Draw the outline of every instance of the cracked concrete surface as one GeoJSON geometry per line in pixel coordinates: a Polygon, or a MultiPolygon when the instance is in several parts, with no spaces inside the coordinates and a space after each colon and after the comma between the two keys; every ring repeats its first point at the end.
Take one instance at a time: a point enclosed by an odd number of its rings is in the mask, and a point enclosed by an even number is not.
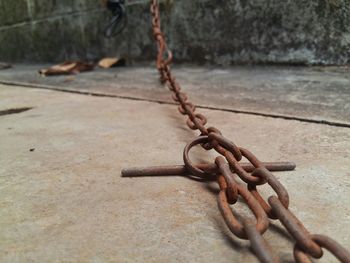
{"type": "MultiPolygon", "coordinates": [[[[319,122],[350,127],[350,80],[347,67],[317,67],[257,66],[245,67],[239,66],[228,68],[212,68],[182,66],[173,68],[178,80],[195,103],[203,107],[252,114],[265,115],[283,118],[297,119],[310,122],[319,122]]],[[[118,68],[106,70],[97,70],[75,76],[51,77],[43,78],[37,73],[39,69],[47,67],[49,65],[16,65],[12,70],[0,71],[0,83],[16,82],[22,85],[26,85],[99,95],[116,96],[167,103],[172,102],[168,89],[159,85],[157,73],[152,66],[118,68]]]]}
{"type": "MultiPolygon", "coordinates": [[[[197,134],[187,129],[184,123],[184,117],[178,114],[175,106],[143,101],[81,95],[40,89],[27,89],[15,86],[0,85],[1,110],[24,107],[34,107],[22,113],[0,116],[0,262],[257,262],[249,249],[248,242],[235,238],[226,227],[216,204],[217,186],[213,183],[201,183],[182,177],[121,178],[120,173],[122,168],[134,166],[181,164],[183,146],[197,134]]],[[[297,165],[296,171],[275,174],[289,191],[291,199],[291,210],[303,221],[310,232],[329,235],[346,247],[350,249],[350,133],[348,128],[242,114],[201,109],[208,117],[210,123],[220,128],[227,137],[252,151],[264,161],[293,160],[297,165]]],[[[283,262],[292,262],[292,240],[278,222],[273,222],[271,229],[264,235],[283,262]]],[[[198,150],[199,158],[212,161],[215,155],[198,150]]],[[[242,202],[232,206],[236,211],[248,214],[242,202]]],[[[334,258],[327,252],[322,262],[335,262],[334,258]]],[[[265,197],[272,193],[265,187],[261,187],[265,197]]]]}

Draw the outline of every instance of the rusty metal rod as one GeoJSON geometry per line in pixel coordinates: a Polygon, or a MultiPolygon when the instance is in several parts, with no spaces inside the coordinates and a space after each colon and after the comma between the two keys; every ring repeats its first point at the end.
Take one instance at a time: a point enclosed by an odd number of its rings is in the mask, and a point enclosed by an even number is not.
{"type": "MultiPolygon", "coordinates": [[[[143,167],[131,168],[123,169],[121,173],[123,177],[133,177],[154,176],[172,176],[179,175],[183,176],[191,173],[185,167],[185,165],[170,165],[168,166],[163,166],[143,167]]],[[[292,162],[263,162],[264,166],[270,171],[291,171],[295,169],[296,165],[292,162]]],[[[218,172],[216,164],[212,164],[200,164],[196,165],[196,167],[207,172],[214,173],[218,172]]],[[[253,165],[249,163],[241,163],[242,168],[247,172],[251,172],[255,169],[253,165]]]]}

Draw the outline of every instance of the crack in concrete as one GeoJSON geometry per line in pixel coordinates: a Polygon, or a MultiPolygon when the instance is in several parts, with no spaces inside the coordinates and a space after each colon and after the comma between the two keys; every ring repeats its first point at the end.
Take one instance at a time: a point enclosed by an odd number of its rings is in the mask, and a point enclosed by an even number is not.
{"type": "MultiPolygon", "coordinates": [[[[88,91],[67,89],[59,88],[54,86],[33,84],[27,83],[8,81],[0,80],[0,84],[11,86],[17,86],[26,88],[30,88],[43,89],[76,94],[92,96],[99,97],[106,97],[124,99],[129,100],[150,102],[155,103],[169,105],[179,105],[176,103],[162,100],[150,99],[128,96],[119,95],[103,93],[93,92],[88,91]]],[[[327,125],[337,127],[350,128],[350,124],[341,122],[330,121],[321,119],[314,119],[306,118],[295,116],[291,116],[278,114],[268,113],[254,111],[250,111],[235,109],[231,109],[201,105],[196,104],[197,109],[198,108],[218,111],[229,112],[233,113],[257,116],[280,119],[299,121],[301,122],[319,124],[323,125],[327,125]]]]}
{"type": "Polygon", "coordinates": [[[0,116],[8,115],[12,114],[16,114],[20,113],[33,109],[33,107],[23,107],[21,108],[15,108],[4,110],[0,110],[0,116]]]}

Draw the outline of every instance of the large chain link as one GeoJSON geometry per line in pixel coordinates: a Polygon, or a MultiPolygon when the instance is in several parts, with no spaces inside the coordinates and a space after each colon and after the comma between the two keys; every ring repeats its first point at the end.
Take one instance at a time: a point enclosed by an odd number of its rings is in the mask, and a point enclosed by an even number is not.
{"type": "Polygon", "coordinates": [[[246,149],[239,147],[231,141],[224,137],[216,127],[206,127],[207,119],[203,114],[196,113],[196,106],[188,100],[188,96],[182,91],[180,86],[173,76],[170,67],[172,60],[172,53],[168,48],[161,28],[158,0],[151,0],[151,7],[153,34],[158,46],[158,52],[156,64],[162,83],[166,84],[173,93],[172,97],[179,105],[178,111],[189,118],[185,121],[191,130],[199,130],[200,136],[188,144],[184,150],[184,160],[186,167],[193,175],[201,177],[212,175],[192,163],[189,156],[190,149],[196,145],[200,145],[207,150],[213,149],[221,155],[214,160],[219,171],[216,175],[220,190],[218,198],[218,205],[225,222],[232,233],[239,238],[250,240],[251,246],[255,254],[261,262],[279,262],[278,258],[273,254],[271,249],[262,235],[270,227],[268,218],[279,220],[295,240],[294,257],[297,262],[310,262],[309,256],[316,258],[321,258],[323,254],[322,248],[327,249],[342,262],[350,263],[350,253],[332,239],[319,235],[311,235],[297,218],[289,209],[289,196],[287,190],[256,156],[246,149]],[[241,216],[237,220],[230,206],[236,202],[240,195],[254,215],[255,221],[241,216]],[[269,197],[267,203],[257,190],[257,185],[269,184],[276,194],[269,197]],[[252,173],[247,172],[240,163],[243,156],[255,167],[252,173]],[[247,187],[237,181],[236,175],[247,184],[247,187]]]}

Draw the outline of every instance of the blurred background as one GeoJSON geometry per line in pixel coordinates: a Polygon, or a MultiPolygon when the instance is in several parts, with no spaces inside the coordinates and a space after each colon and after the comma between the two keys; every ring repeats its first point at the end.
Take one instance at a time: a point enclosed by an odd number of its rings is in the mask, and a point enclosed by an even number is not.
{"type": "MultiPolygon", "coordinates": [[[[344,0],[228,0],[163,0],[161,4],[162,25],[171,49],[174,53],[177,62],[188,62],[201,65],[266,64],[306,64],[343,65],[348,63],[350,59],[350,0],[344,0]]],[[[125,5],[128,19],[124,31],[111,38],[106,38],[104,34],[105,26],[111,18],[111,14],[100,0],[0,0],[0,61],[33,63],[42,62],[60,62],[73,59],[94,60],[102,57],[114,55],[126,58],[129,63],[153,61],[156,48],[152,39],[149,0],[126,0],[125,5]]]]}

